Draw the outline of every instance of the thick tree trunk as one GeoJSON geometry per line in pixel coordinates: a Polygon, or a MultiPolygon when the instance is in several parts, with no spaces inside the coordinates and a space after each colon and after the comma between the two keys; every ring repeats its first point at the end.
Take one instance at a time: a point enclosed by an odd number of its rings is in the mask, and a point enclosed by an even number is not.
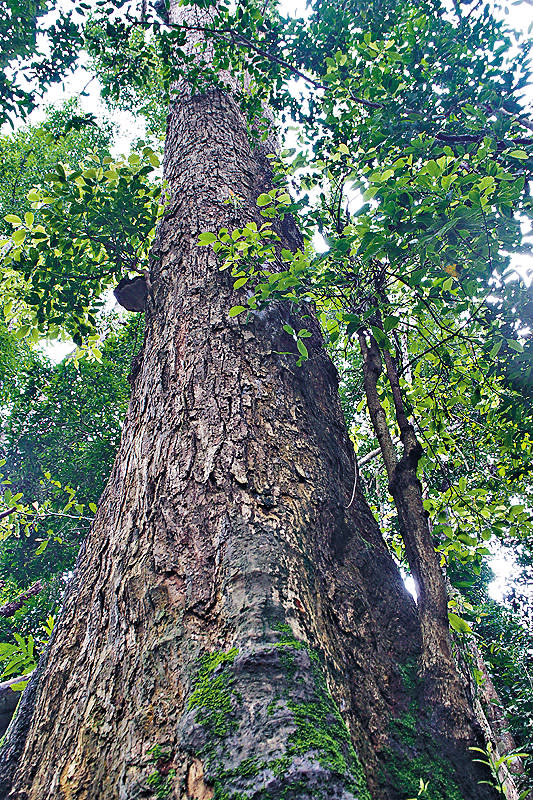
{"type": "Polygon", "coordinates": [[[368,506],[359,492],[350,506],[355,466],[337,395],[337,379],[314,322],[309,361],[300,369],[284,352],[292,345],[281,324],[302,327],[286,307],[273,307],[253,313],[250,321],[228,318],[228,309],[239,300],[210,250],[197,247],[198,234],[258,218],[255,197],[270,186],[267,160],[259,149],[251,149],[240,112],[230,98],[216,91],[176,102],[169,117],[166,163],[171,202],[161,227],[152,272],[144,349],[132,375],[133,391],[119,453],[92,530],[80,558],[53,639],[8,734],[0,762],[1,797],[20,800],[174,798],[366,798],[400,800],[417,793],[419,776],[434,780],[436,800],[488,797],[471,765],[464,736],[441,741],[419,701],[416,677],[421,642],[417,612],[387,551],[368,506]],[[238,212],[225,202],[231,191],[243,200],[238,212]]]}

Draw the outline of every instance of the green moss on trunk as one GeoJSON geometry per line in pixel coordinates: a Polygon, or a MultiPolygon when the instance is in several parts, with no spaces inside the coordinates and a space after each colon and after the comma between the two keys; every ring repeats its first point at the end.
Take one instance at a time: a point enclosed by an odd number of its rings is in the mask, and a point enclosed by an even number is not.
{"type": "Polygon", "coordinates": [[[348,730],[327,687],[319,655],[304,643],[295,639],[288,628],[280,627],[278,642],[247,650],[210,653],[200,657],[188,706],[193,719],[189,721],[188,748],[193,756],[203,759],[205,780],[213,785],[215,800],[303,800],[308,797],[329,800],[371,800],[362,766],[353,747],[348,730]]]}
{"type": "Polygon", "coordinates": [[[385,750],[384,767],[385,779],[397,790],[399,800],[406,800],[419,797],[424,800],[466,800],[457,782],[455,772],[450,762],[442,758],[440,745],[428,731],[418,699],[419,688],[418,667],[416,660],[412,660],[399,667],[405,689],[410,698],[409,709],[391,720],[390,731],[392,745],[385,750]]]}

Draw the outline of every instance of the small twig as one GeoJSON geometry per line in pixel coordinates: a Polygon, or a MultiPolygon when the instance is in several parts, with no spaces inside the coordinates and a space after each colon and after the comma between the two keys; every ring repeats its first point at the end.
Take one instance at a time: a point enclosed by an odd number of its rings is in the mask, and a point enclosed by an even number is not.
{"type": "Polygon", "coordinates": [[[472,8],[471,8],[466,16],[467,21],[468,20],[474,11],[481,5],[482,1],[483,0],[478,0],[472,8]]]}
{"type": "Polygon", "coordinates": [[[15,179],[13,183],[12,195],[11,199],[13,204],[15,204],[16,196],[16,191],[18,187],[20,178],[25,165],[30,154],[32,153],[34,148],[29,148],[21,159],[18,172],[15,179]]]}
{"type": "Polygon", "coordinates": [[[89,78],[89,79],[78,94],[78,96],[83,96],[86,90],[93,80],[95,80],[96,76],[94,75],[89,78]]]}
{"type": "Polygon", "coordinates": [[[360,468],[372,460],[378,455],[381,454],[381,448],[379,446],[360,458],[359,463],[360,468]]]}
{"type": "MultiPolygon", "coordinates": [[[[525,118],[517,115],[512,112],[508,111],[505,108],[501,107],[497,110],[506,114],[514,119],[518,123],[529,130],[533,131],[533,123],[527,119],[523,119],[525,118]]],[[[531,0],[531,4],[533,5],[533,0],[531,0]]]]}
{"type": "Polygon", "coordinates": [[[13,507],[10,509],[0,513],[0,520],[1,520],[7,517],[17,511],[17,507],[13,507]]]}
{"type": "Polygon", "coordinates": [[[93,521],[95,517],[89,517],[81,515],[73,515],[62,512],[56,512],[46,511],[35,513],[20,512],[15,506],[9,510],[0,513],[0,520],[16,512],[23,513],[25,517],[38,518],[43,518],[49,516],[53,516],[73,519],[80,520],[93,521]]]}
{"type": "MultiPolygon", "coordinates": [[[[378,447],[374,449],[360,458],[358,462],[359,469],[363,466],[371,461],[377,456],[381,454],[381,447],[378,447]]],[[[399,443],[399,439],[396,437],[392,437],[395,444],[399,443]]]]}
{"type": "Polygon", "coordinates": [[[42,517],[53,516],[73,519],[80,520],[84,520],[92,522],[94,519],[94,517],[89,517],[81,515],[73,515],[61,512],[43,512],[39,514],[27,514],[26,516],[42,517]]]}

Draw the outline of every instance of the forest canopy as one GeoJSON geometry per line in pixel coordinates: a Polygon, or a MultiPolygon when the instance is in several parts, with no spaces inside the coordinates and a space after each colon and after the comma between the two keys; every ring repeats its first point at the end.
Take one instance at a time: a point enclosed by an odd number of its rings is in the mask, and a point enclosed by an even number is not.
{"type": "MultiPolygon", "coordinates": [[[[469,654],[470,642],[480,649],[502,700],[518,749],[533,753],[533,678],[531,671],[533,619],[533,487],[531,477],[533,414],[533,309],[531,256],[533,153],[531,39],[512,30],[504,6],[479,3],[397,0],[316,0],[298,16],[272,2],[187,2],[213,11],[196,49],[206,54],[203,68],[186,47],[187,26],[169,23],[164,3],[103,2],[68,4],[42,0],[7,0],[0,14],[1,65],[5,76],[0,88],[0,254],[3,274],[0,331],[0,443],[3,498],[0,502],[0,668],[3,680],[30,672],[45,644],[61,605],[65,584],[111,469],[128,400],[131,363],[142,342],[142,317],[109,310],[110,292],[122,278],[144,275],[157,246],[157,227],[168,202],[161,176],[162,142],[173,83],[184,78],[196,93],[215,85],[236,95],[253,145],[269,142],[276,185],[256,198],[263,222],[201,233],[198,245],[215,250],[221,271],[229,271],[238,300],[226,313],[242,319],[272,303],[286,302],[303,314],[303,328],[284,327],[295,370],[309,359],[305,308],[315,307],[324,340],[339,373],[342,403],[357,461],[354,490],[361,484],[395,560],[419,583],[391,479],[406,446],[416,440],[410,467],[422,486],[423,506],[448,587],[449,620],[459,657],[481,686],[485,679],[469,654]],[[70,80],[80,54],[107,110],[102,119],[72,98],[61,106],[46,107],[46,89],[55,82],[70,80]],[[113,113],[125,110],[143,120],[145,138],[133,140],[126,155],[115,152],[113,113]],[[491,559],[503,552],[514,568],[503,599],[490,597],[491,559]],[[278,226],[296,218],[302,237],[291,249],[281,247],[278,226]],[[72,342],[72,353],[58,364],[43,353],[43,341],[72,342]],[[44,121],[35,123],[29,113],[45,107],[44,121]]],[[[224,201],[238,212],[242,199],[235,193],[224,201]]],[[[525,766],[532,781],[532,755],[525,766]]]]}

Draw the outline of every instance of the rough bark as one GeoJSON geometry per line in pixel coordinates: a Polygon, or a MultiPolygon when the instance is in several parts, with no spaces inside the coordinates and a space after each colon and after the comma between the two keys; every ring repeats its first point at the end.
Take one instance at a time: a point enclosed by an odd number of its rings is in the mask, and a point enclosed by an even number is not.
{"type": "MultiPolygon", "coordinates": [[[[468,687],[475,715],[481,726],[486,744],[492,748],[493,758],[497,760],[518,750],[510,730],[504,707],[495,687],[480,650],[474,638],[469,636],[464,638],[458,637],[455,642],[464,683],[468,687]],[[472,668],[476,669],[478,674],[477,680],[472,668]]],[[[498,776],[505,788],[505,795],[508,800],[525,800],[525,795],[518,788],[524,781],[525,776],[523,763],[520,758],[515,758],[507,762],[503,762],[498,769],[498,776]]],[[[447,588],[449,596],[455,600],[456,607],[462,614],[464,599],[460,594],[448,581],[447,588]]],[[[533,800],[533,790],[527,796],[527,800],[533,800]]]]}
{"type": "Polygon", "coordinates": [[[250,320],[228,318],[228,309],[240,299],[208,249],[196,246],[199,233],[259,218],[254,199],[271,184],[263,151],[251,148],[241,114],[231,99],[216,90],[176,102],[169,115],[165,167],[171,200],[159,234],[151,272],[144,350],[132,373],[132,394],[120,450],[49,647],[9,733],[0,761],[0,787],[9,800],[174,798],[325,798],[397,800],[417,791],[419,771],[436,774],[441,798],[488,798],[468,757],[464,736],[441,740],[417,702],[416,677],[421,637],[417,613],[360,491],[350,505],[356,465],[338,401],[336,371],[323,351],[316,323],[308,318],[304,326],[313,330],[309,361],[298,369],[292,357],[279,355],[293,344],[281,325],[302,326],[286,307],[275,306],[253,313],[250,320]],[[238,213],[225,202],[231,190],[243,200],[238,213]]]}
{"type": "MultiPolygon", "coordinates": [[[[434,548],[430,521],[424,509],[422,487],[417,475],[419,461],[423,452],[411,420],[407,415],[400,384],[396,360],[387,349],[381,349],[371,332],[362,330],[358,333],[363,360],[363,376],[369,414],[380,444],[378,451],[383,457],[389,481],[389,487],[398,515],[398,520],[407,558],[415,584],[422,641],[420,667],[424,700],[433,710],[433,716],[447,736],[469,738],[472,730],[481,731],[485,747],[494,750],[497,758],[513,752],[515,744],[507,728],[503,708],[474,640],[465,645],[469,655],[467,661],[475,663],[478,672],[484,676],[483,685],[478,687],[469,665],[462,659],[462,643],[455,642],[458,659],[454,657],[448,619],[448,594],[459,600],[458,594],[447,583],[434,548]],[[387,418],[379,397],[378,382],[383,372],[383,362],[393,401],[396,422],[400,431],[400,442],[395,442],[390,431],[387,418]],[[403,454],[398,458],[396,447],[401,442],[403,454]]],[[[504,780],[506,796],[518,800],[519,791],[514,778],[524,772],[520,760],[516,758],[510,771],[505,763],[499,768],[500,778],[504,780]]],[[[381,329],[381,318],[375,320],[381,329]]]]}

